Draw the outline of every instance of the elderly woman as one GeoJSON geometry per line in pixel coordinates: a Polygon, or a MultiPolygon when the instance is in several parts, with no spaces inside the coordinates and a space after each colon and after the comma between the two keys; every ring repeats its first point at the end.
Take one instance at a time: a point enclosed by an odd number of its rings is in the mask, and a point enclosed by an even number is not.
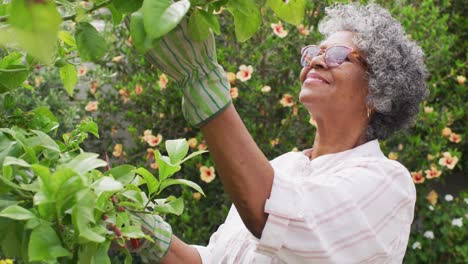
{"type": "Polygon", "coordinates": [[[289,152],[269,162],[245,127],[229,97],[229,83],[222,68],[217,64],[213,36],[203,42],[192,41],[188,36],[186,21],[160,41],[150,55],[152,62],[179,82],[183,90],[183,113],[189,122],[201,128],[225,189],[234,203],[225,221],[211,237],[208,247],[187,245],[172,235],[170,227],[157,217],[145,223],[152,229],[156,244],[146,243],[138,249],[144,261],[167,263],[401,263],[405,253],[412,223],[416,194],[414,185],[407,169],[398,162],[387,159],[380,149],[378,140],[384,139],[397,131],[408,127],[418,111],[418,105],[427,95],[424,79],[426,75],[421,48],[407,38],[401,24],[391,17],[388,11],[375,4],[365,6],[351,4],[334,6],[326,10],[328,16],[320,23],[319,30],[327,38],[320,43],[302,48],[300,60],[303,68],[300,74],[301,85],[300,100],[317,122],[317,128],[313,146],[301,152],[289,152]]]}

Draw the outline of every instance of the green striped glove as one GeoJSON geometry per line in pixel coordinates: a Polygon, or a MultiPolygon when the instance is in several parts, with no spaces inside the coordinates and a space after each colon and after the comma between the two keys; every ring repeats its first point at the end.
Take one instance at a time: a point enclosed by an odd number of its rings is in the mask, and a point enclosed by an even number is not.
{"type": "Polygon", "coordinates": [[[170,225],[164,221],[161,217],[157,215],[145,214],[135,214],[134,217],[142,223],[142,229],[145,234],[149,235],[154,242],[150,241],[146,239],[141,240],[138,246],[133,248],[132,252],[139,254],[143,263],[158,263],[162,260],[169,250],[172,238],[172,229],[170,225]]]}
{"type": "Polygon", "coordinates": [[[194,40],[188,35],[187,19],[183,19],[179,25],[156,43],[156,45],[146,55],[147,59],[154,65],[177,81],[183,88],[182,110],[185,118],[191,124],[198,127],[203,125],[209,120],[226,109],[231,104],[230,85],[223,68],[217,63],[215,43],[212,32],[207,39],[200,42],[194,40]]]}

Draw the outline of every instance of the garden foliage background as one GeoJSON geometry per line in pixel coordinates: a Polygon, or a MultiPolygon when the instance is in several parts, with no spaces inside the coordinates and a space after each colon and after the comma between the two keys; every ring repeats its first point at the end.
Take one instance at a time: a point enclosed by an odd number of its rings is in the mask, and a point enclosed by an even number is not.
{"type": "MultiPolygon", "coordinates": [[[[396,18],[401,21],[409,36],[421,45],[426,55],[426,62],[430,75],[429,79],[430,97],[420,107],[420,113],[414,127],[381,143],[382,148],[389,158],[398,160],[412,172],[418,195],[415,219],[404,263],[468,263],[467,224],[468,199],[466,173],[463,169],[468,167],[467,150],[468,123],[465,112],[468,108],[468,93],[465,79],[468,59],[467,42],[466,4],[460,0],[430,0],[402,1],[376,1],[389,9],[396,18]],[[446,189],[445,184],[452,182],[461,183],[454,189],[446,189]]],[[[190,127],[185,121],[180,110],[181,92],[173,81],[151,66],[134,48],[126,28],[122,26],[115,27],[105,22],[101,27],[107,43],[107,54],[95,64],[83,63],[77,65],[79,80],[74,96],[69,96],[62,87],[58,70],[53,67],[38,67],[28,79],[33,90],[21,89],[1,95],[0,127],[11,127],[11,119],[7,119],[17,107],[26,111],[45,105],[55,114],[61,124],[54,136],[58,138],[70,131],[84,118],[92,117],[98,125],[100,138],[89,137],[83,145],[85,150],[109,156],[113,166],[126,163],[156,171],[157,165],[154,161],[153,149],[164,150],[162,140],[186,137],[193,152],[207,147],[199,130],[190,127]]],[[[259,146],[270,159],[289,151],[296,151],[311,147],[315,129],[312,119],[298,101],[300,63],[300,47],[317,42],[322,38],[317,31],[317,24],[324,14],[323,9],[336,1],[307,1],[306,15],[301,27],[296,27],[279,20],[270,9],[262,9],[263,27],[250,39],[242,44],[235,40],[232,16],[225,11],[219,14],[222,34],[217,36],[218,60],[230,77],[234,104],[259,146]]],[[[204,190],[206,198],[188,188],[175,187],[166,189],[168,193],[182,195],[185,199],[185,210],[181,216],[167,216],[175,234],[188,243],[205,245],[211,235],[224,220],[231,204],[215,172],[209,155],[201,155],[187,162],[181,172],[175,175],[197,182],[204,190]]],[[[108,21],[106,12],[100,12],[93,17],[98,21],[108,21]]]]}

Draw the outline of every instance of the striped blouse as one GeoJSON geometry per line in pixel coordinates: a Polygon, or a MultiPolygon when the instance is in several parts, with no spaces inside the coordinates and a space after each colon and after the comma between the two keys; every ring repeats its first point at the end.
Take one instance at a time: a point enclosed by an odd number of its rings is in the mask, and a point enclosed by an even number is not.
{"type": "Polygon", "coordinates": [[[263,263],[401,263],[407,246],[413,216],[416,197],[416,191],[408,170],[398,162],[386,158],[381,151],[377,139],[352,149],[338,153],[325,155],[311,161],[303,152],[289,152],[271,161],[275,174],[271,194],[265,205],[265,211],[269,216],[260,239],[255,238],[246,228],[234,206],[232,206],[226,220],[211,237],[207,247],[195,246],[202,258],[203,264],[263,263]]]}

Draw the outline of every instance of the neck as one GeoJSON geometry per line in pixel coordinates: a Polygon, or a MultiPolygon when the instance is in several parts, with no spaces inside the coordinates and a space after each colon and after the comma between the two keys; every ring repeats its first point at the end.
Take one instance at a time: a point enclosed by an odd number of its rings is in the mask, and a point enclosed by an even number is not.
{"type": "Polygon", "coordinates": [[[316,120],[317,124],[317,128],[313,148],[310,154],[310,159],[314,159],[320,156],[328,154],[336,153],[351,149],[363,144],[366,142],[365,135],[365,130],[367,126],[367,119],[350,121],[348,120],[344,121],[331,118],[327,118],[327,121],[321,120],[316,120]]]}

